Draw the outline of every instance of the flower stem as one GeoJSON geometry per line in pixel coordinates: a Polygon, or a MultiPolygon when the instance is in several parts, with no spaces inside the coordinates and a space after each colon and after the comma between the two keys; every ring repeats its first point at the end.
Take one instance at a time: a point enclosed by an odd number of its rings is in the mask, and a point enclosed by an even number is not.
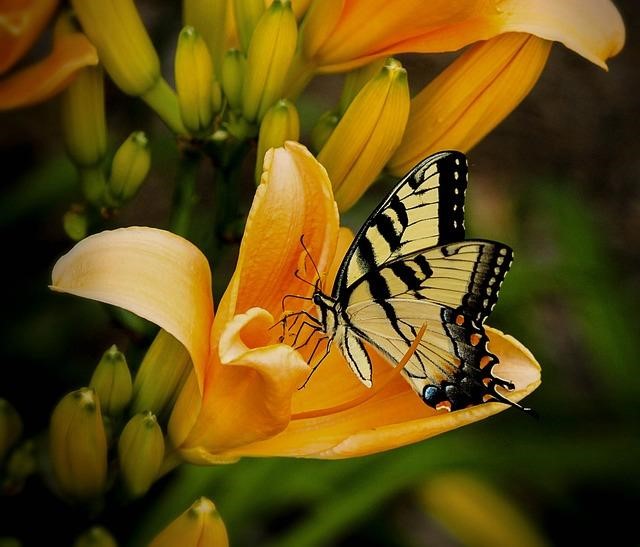
{"type": "Polygon", "coordinates": [[[154,86],[141,97],[158,115],[173,132],[179,135],[187,134],[183,124],[180,113],[176,94],[164,79],[160,78],[154,86]]]}
{"type": "Polygon", "coordinates": [[[193,210],[198,201],[196,189],[196,181],[200,163],[201,155],[196,151],[185,148],[182,152],[176,176],[176,184],[174,192],[172,212],[170,223],[170,227],[171,231],[183,237],[188,238],[191,227],[193,210]]]}

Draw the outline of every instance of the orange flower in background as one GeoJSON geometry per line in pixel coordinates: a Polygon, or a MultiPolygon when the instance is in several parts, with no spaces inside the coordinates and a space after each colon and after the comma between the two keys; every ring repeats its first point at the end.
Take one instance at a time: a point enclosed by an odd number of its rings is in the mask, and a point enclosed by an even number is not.
{"type": "MultiPolygon", "coordinates": [[[[169,424],[169,436],[184,458],[195,463],[212,463],[233,460],[243,456],[289,456],[323,458],[341,458],[369,454],[412,443],[481,419],[507,408],[495,402],[442,414],[425,405],[394,367],[374,355],[374,387],[371,392],[355,378],[339,351],[333,351],[303,389],[299,389],[309,374],[308,356],[279,341],[280,328],[271,328],[282,312],[282,299],[288,294],[309,296],[313,289],[293,275],[306,256],[300,242],[301,235],[321,272],[330,272],[326,279],[330,282],[351,240],[350,232],[338,229],[338,216],[326,172],[302,145],[291,142],[266,154],[264,173],[249,215],[236,270],[214,317],[211,293],[211,274],[205,257],[188,241],[161,230],[137,227],[105,232],[87,238],[58,261],[53,272],[52,289],[121,306],[158,324],[188,348],[195,370],[181,391],[169,424]]],[[[518,401],[540,385],[540,369],[532,355],[513,338],[489,328],[490,350],[501,359],[496,373],[513,381],[517,389],[509,397],[518,401]]]]}
{"type": "Polygon", "coordinates": [[[4,76],[0,81],[0,110],[4,110],[26,106],[47,100],[66,87],[80,68],[99,63],[95,49],[82,33],[76,32],[55,32],[53,49],[46,58],[6,76],[4,74],[20,60],[36,41],[51,18],[58,4],[57,0],[9,0],[0,6],[0,75],[4,76]]]}

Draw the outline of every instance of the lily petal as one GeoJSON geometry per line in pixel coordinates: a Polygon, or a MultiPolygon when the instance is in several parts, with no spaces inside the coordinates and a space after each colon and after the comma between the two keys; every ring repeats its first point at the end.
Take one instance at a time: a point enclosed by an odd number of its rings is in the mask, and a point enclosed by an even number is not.
{"type": "MultiPolygon", "coordinates": [[[[558,41],[599,66],[605,67],[605,60],[618,52],[623,45],[625,32],[620,15],[610,0],[492,0],[472,0],[464,2],[409,0],[398,1],[380,0],[345,0],[341,15],[330,33],[326,26],[306,23],[309,29],[320,28],[325,36],[304,35],[304,40],[321,46],[316,48],[314,60],[325,71],[342,71],[364,64],[374,58],[405,52],[434,52],[453,51],[480,40],[486,40],[506,32],[526,32],[548,40],[558,41]],[[368,32],[360,32],[364,24],[368,32]]],[[[312,10],[308,13],[312,17],[317,10],[312,10]]]]}
{"type": "Polygon", "coordinates": [[[196,247],[186,240],[169,232],[151,228],[133,227],[103,232],[89,237],[79,243],[56,263],[52,275],[52,289],[119,306],[155,323],[171,334],[188,349],[194,364],[199,386],[202,388],[209,351],[209,337],[213,316],[213,304],[211,290],[211,272],[206,258],[196,247]]]}
{"type": "Polygon", "coordinates": [[[42,32],[57,7],[58,0],[4,0],[0,9],[0,74],[4,73],[14,65],[30,48],[42,32]]]}
{"type": "Polygon", "coordinates": [[[526,96],[537,81],[546,63],[551,47],[551,42],[524,33],[509,33],[475,45],[456,60],[412,99],[409,119],[402,141],[388,165],[389,171],[398,176],[410,171],[411,167],[430,154],[440,150],[458,150],[467,152],[510,113],[526,96]]]}
{"type": "MultiPolygon", "coordinates": [[[[423,440],[438,434],[475,422],[506,409],[506,405],[498,403],[487,403],[448,413],[439,413],[424,404],[419,397],[398,374],[388,381],[393,369],[387,365],[386,375],[379,363],[374,363],[375,382],[388,383],[366,402],[343,411],[301,419],[294,419],[283,433],[265,441],[244,447],[236,452],[232,451],[227,455],[273,455],[335,459],[372,454],[423,440]]],[[[540,383],[540,367],[530,352],[515,339],[494,329],[486,328],[490,341],[490,350],[500,358],[500,364],[495,368],[496,375],[512,380],[516,386],[516,391],[506,394],[512,401],[518,401],[533,391],[540,383]]],[[[329,381],[324,387],[327,396],[337,388],[329,381]]],[[[340,381],[334,377],[340,373],[335,369],[332,376],[336,383],[340,381]]],[[[345,374],[350,374],[347,365],[343,362],[345,374]]],[[[319,378],[315,376],[310,382],[319,382],[319,378]]]]}
{"type": "Polygon", "coordinates": [[[299,273],[313,285],[317,276],[311,263],[312,258],[321,274],[328,266],[328,262],[334,255],[339,224],[337,210],[326,171],[304,146],[288,140],[282,148],[272,149],[265,154],[264,171],[248,217],[234,277],[220,305],[220,316],[215,325],[224,325],[231,315],[245,312],[255,305],[257,295],[261,307],[277,318],[282,311],[282,299],[286,294],[308,295],[313,288],[295,278],[294,274],[303,264],[307,266],[299,273]],[[300,239],[301,235],[310,256],[308,258],[300,239]]]}
{"type": "Polygon", "coordinates": [[[78,70],[86,66],[98,64],[98,57],[94,47],[82,33],[74,33],[56,38],[51,54],[44,59],[19,71],[0,81],[0,110],[22,107],[45,101],[59,92],[69,84],[78,70]]]}
{"type": "Polygon", "coordinates": [[[219,349],[221,365],[212,369],[207,379],[202,407],[196,423],[180,448],[185,457],[200,459],[203,450],[215,454],[257,441],[272,437],[286,428],[291,417],[291,398],[308,374],[309,368],[298,352],[284,344],[266,345],[273,336],[271,329],[273,318],[265,309],[253,308],[229,321],[220,338],[219,349]]]}

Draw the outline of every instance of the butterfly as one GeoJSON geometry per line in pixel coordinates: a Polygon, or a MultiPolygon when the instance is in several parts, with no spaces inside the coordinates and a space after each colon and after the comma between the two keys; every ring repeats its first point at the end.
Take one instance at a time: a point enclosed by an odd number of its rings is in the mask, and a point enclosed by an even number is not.
{"type": "Polygon", "coordinates": [[[311,319],[328,340],[326,356],[333,343],[338,347],[352,371],[365,386],[372,387],[372,363],[366,344],[381,354],[394,366],[406,355],[422,326],[426,323],[426,330],[402,371],[405,378],[426,404],[436,409],[455,410],[490,401],[497,401],[530,411],[502,395],[496,388],[515,389],[513,384],[494,375],[493,370],[499,359],[487,349],[488,339],[483,324],[497,302],[499,289],[512,263],[513,252],[507,245],[487,240],[465,240],[464,205],[468,171],[466,156],[458,151],[444,151],[426,158],[405,175],[371,214],[356,235],[340,266],[330,294],[324,293],[316,282],[312,298],[318,313],[311,319]]]}

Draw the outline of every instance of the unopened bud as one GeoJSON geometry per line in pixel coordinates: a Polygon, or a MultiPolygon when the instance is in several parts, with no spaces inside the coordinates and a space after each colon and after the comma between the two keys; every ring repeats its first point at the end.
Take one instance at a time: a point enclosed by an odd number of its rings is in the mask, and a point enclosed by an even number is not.
{"type": "Polygon", "coordinates": [[[222,88],[230,106],[234,110],[239,110],[242,105],[242,91],[244,82],[246,67],[246,59],[243,53],[236,49],[231,49],[226,52],[223,60],[222,71],[222,88]]]}
{"type": "Polygon", "coordinates": [[[143,495],[150,487],[158,475],[164,456],[164,438],[160,427],[154,414],[150,412],[143,412],[134,416],[125,426],[120,436],[118,447],[122,477],[128,491],[132,496],[137,497],[143,495]]]}
{"type": "Polygon", "coordinates": [[[186,511],[171,523],[151,541],[150,547],[172,547],[176,545],[183,547],[194,547],[202,545],[208,545],[218,547],[228,547],[229,543],[225,526],[214,504],[208,499],[203,497],[198,500],[186,511]]]}
{"type": "Polygon", "coordinates": [[[72,208],[63,215],[63,227],[66,234],[74,241],[79,241],[87,235],[89,222],[85,211],[72,206],[72,208]]]}
{"type": "Polygon", "coordinates": [[[245,118],[249,121],[261,120],[269,107],[277,100],[283,96],[283,89],[287,73],[296,48],[297,34],[297,23],[291,7],[290,0],[274,0],[270,7],[263,13],[253,33],[248,51],[246,77],[243,92],[242,110],[245,118]]]}
{"type": "Polygon", "coordinates": [[[0,462],[2,462],[5,456],[21,435],[23,430],[23,424],[19,414],[13,406],[6,399],[0,398],[0,462]]]}
{"type": "Polygon", "coordinates": [[[187,130],[194,135],[202,135],[210,128],[213,118],[212,98],[213,66],[209,51],[203,39],[193,27],[187,26],[180,31],[175,59],[175,79],[182,120],[187,130]]]}
{"type": "Polygon", "coordinates": [[[341,117],[344,114],[350,104],[367,82],[371,80],[382,68],[386,61],[384,56],[346,74],[344,83],[339,103],[338,112],[341,117]]]}
{"type": "Polygon", "coordinates": [[[107,476],[107,447],[99,400],[92,389],[82,388],[67,395],[56,405],[51,418],[49,435],[51,464],[58,485],[63,494],[77,500],[85,500],[94,498],[103,492],[107,476]]]}
{"type": "Polygon", "coordinates": [[[209,50],[213,62],[215,75],[217,79],[221,78],[221,73],[222,59],[225,49],[227,9],[228,0],[183,0],[182,4],[183,8],[183,24],[194,27],[198,33],[202,36],[209,50]]]}
{"type": "Polygon", "coordinates": [[[132,392],[132,378],[124,355],[114,345],[103,354],[103,355],[92,375],[89,386],[94,389],[100,401],[102,412],[107,415],[119,416],[131,400],[132,392]]]}
{"type": "Polygon", "coordinates": [[[151,156],[147,137],[143,131],[136,131],[131,134],[118,149],[113,159],[107,190],[107,201],[115,206],[119,206],[133,198],[144,181],[149,171],[151,163],[151,156]]]}
{"type": "Polygon", "coordinates": [[[322,114],[312,129],[310,136],[312,151],[316,154],[320,151],[335,129],[340,119],[339,115],[334,111],[328,111],[322,114]]]}
{"type": "Polygon", "coordinates": [[[27,478],[35,473],[38,469],[37,452],[36,444],[33,440],[29,439],[18,445],[12,452],[7,461],[3,489],[5,493],[16,494],[21,491],[27,478]]]}
{"type": "Polygon", "coordinates": [[[252,35],[257,24],[265,9],[265,4],[264,0],[233,0],[234,14],[239,38],[241,46],[244,51],[248,50],[252,35]]]}
{"type": "Polygon", "coordinates": [[[300,125],[298,113],[294,105],[289,100],[283,99],[273,105],[266,113],[260,126],[257,150],[256,169],[255,171],[256,183],[259,183],[263,170],[264,155],[268,149],[282,146],[286,140],[298,141],[300,134],[300,125]]]}
{"type": "Polygon", "coordinates": [[[192,367],[190,357],[184,346],[175,338],[164,330],[160,330],[147,352],[136,374],[134,382],[134,392],[131,412],[138,413],[148,410],[160,417],[165,417],[172,409],[178,392],[184,383],[192,367]]]}
{"type": "Polygon", "coordinates": [[[117,547],[117,543],[112,535],[104,528],[100,526],[94,526],[79,536],[74,542],[73,547],[117,547]]]}

